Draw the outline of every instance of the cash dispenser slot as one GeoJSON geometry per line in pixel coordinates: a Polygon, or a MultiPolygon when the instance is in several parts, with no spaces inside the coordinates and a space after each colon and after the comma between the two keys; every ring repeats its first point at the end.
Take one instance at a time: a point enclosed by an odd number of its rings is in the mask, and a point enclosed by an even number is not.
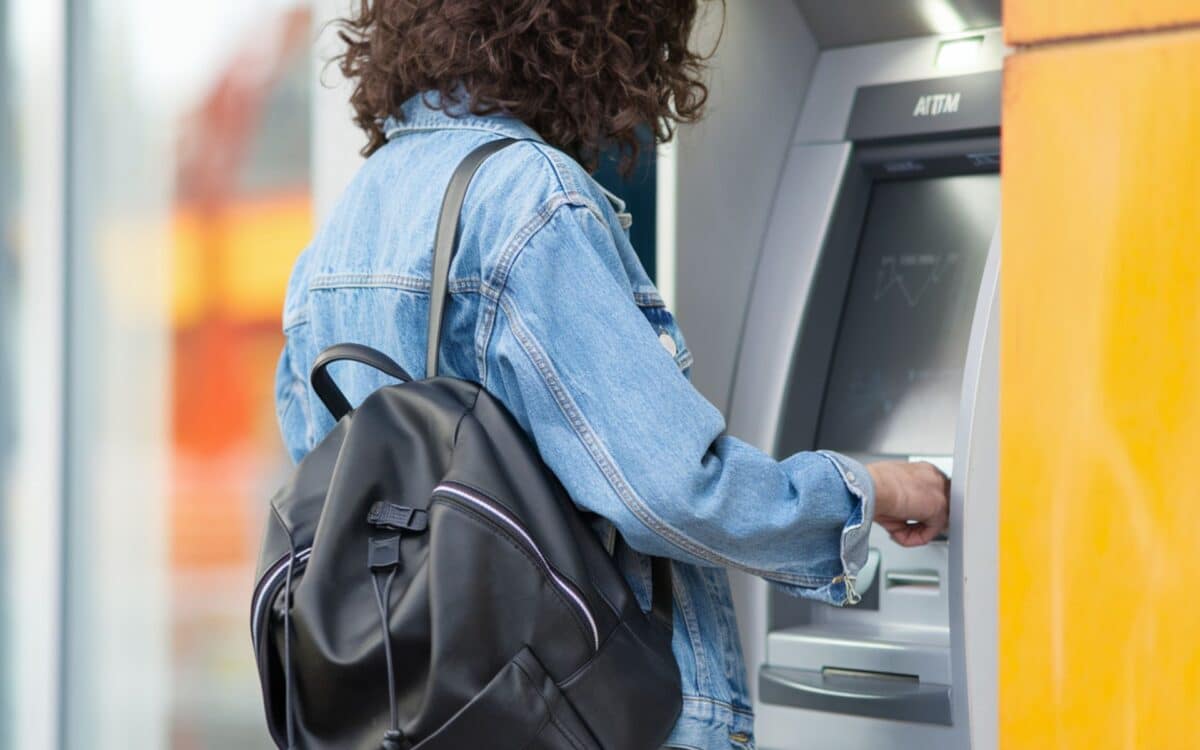
{"type": "Polygon", "coordinates": [[[837,713],[938,724],[951,724],[950,694],[951,670],[948,632],[941,628],[852,625],[843,624],[800,627],[770,633],[768,640],[768,662],[759,671],[760,697],[768,703],[837,713]]]}
{"type": "Polygon", "coordinates": [[[840,670],[806,670],[766,666],[760,670],[759,689],[761,698],[769,703],[813,710],[922,723],[951,725],[950,686],[924,683],[915,678],[886,674],[840,670]]]}

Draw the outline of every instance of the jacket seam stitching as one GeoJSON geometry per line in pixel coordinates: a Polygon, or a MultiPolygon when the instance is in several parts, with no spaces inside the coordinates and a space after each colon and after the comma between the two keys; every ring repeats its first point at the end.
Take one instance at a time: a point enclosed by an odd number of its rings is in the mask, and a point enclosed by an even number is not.
{"type": "Polygon", "coordinates": [[[533,237],[550,222],[557,211],[564,205],[571,205],[571,193],[554,196],[544,203],[537,213],[516,232],[506,245],[500,256],[488,282],[481,285],[480,293],[485,301],[481,312],[482,322],[476,345],[477,370],[480,375],[480,383],[486,383],[488,372],[487,353],[495,328],[496,310],[505,289],[512,268],[533,237]]]}
{"type": "MultiPolygon", "coordinates": [[[[485,384],[488,371],[486,356],[494,332],[497,306],[506,289],[512,269],[533,238],[552,221],[556,213],[565,206],[586,208],[604,227],[608,225],[586,198],[578,193],[568,191],[562,194],[554,196],[543,204],[534,217],[515,234],[502,252],[489,282],[485,282],[479,292],[487,300],[481,313],[482,320],[476,354],[480,381],[485,384]]],[[[665,305],[657,294],[636,290],[633,294],[636,303],[641,298],[648,300],[647,306],[665,305]]]]}
{"type": "Polygon", "coordinates": [[[308,324],[309,320],[307,314],[303,314],[292,317],[289,317],[285,314],[282,319],[282,330],[285,334],[293,330],[308,324]]]}
{"type": "Polygon", "coordinates": [[[509,298],[501,297],[498,303],[508,317],[514,336],[539,373],[558,406],[587,452],[627,509],[649,529],[684,552],[713,563],[742,570],[770,581],[809,588],[823,586],[832,582],[827,578],[759,569],[731,559],[688,537],[655,514],[624,477],[573,399],[566,391],[548,358],[529,333],[509,298]]]}
{"type": "Polygon", "coordinates": [[[696,684],[701,685],[709,685],[711,681],[709,666],[705,657],[704,640],[700,631],[695,605],[680,576],[677,574],[672,576],[673,597],[678,607],[692,648],[696,666],[696,684]]]}
{"type": "MultiPolygon", "coordinates": [[[[344,289],[347,288],[391,288],[428,294],[431,288],[430,280],[416,276],[397,274],[346,273],[320,275],[313,278],[308,287],[309,291],[344,289]]],[[[449,290],[456,293],[471,292],[479,292],[484,285],[482,279],[476,276],[451,280],[448,285],[449,290]]]]}
{"type": "MultiPolygon", "coordinates": [[[[601,209],[571,175],[569,167],[564,163],[562,152],[541,141],[529,143],[548,163],[563,193],[573,204],[586,208],[603,223],[607,225],[601,209]]],[[[592,178],[591,182],[605,195],[605,202],[616,210],[615,206],[608,196],[608,191],[592,178]]]]}
{"type": "Polygon", "coordinates": [[[705,696],[685,694],[681,696],[683,701],[687,702],[702,703],[712,705],[716,707],[730,711],[731,713],[750,718],[754,718],[754,713],[752,709],[737,706],[725,701],[705,696]]]}
{"type": "MultiPolygon", "coordinates": [[[[489,292],[495,295],[496,301],[502,296],[513,267],[530,242],[554,217],[563,206],[587,207],[578,193],[567,192],[552,197],[541,206],[538,211],[513,237],[502,252],[490,277],[487,285],[489,292]]],[[[589,212],[594,214],[589,207],[589,212]]]]}
{"type": "Polygon", "coordinates": [[[656,293],[635,290],[633,294],[635,302],[640,306],[655,308],[666,308],[665,301],[656,293]]]}

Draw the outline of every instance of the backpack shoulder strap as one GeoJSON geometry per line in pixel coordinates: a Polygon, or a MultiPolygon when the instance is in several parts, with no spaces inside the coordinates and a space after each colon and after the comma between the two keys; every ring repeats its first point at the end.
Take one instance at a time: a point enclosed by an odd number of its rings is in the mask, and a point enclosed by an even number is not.
{"type": "MultiPolygon", "coordinates": [[[[436,229],[431,284],[427,341],[426,378],[435,377],[438,372],[441,335],[448,292],[449,269],[458,247],[460,217],[468,188],[477,170],[490,156],[522,139],[502,138],[481,145],[467,155],[457,167],[452,175],[444,196],[436,229]]],[[[669,629],[673,626],[672,573],[669,560],[652,556],[652,613],[669,629]]]]}
{"type": "Polygon", "coordinates": [[[484,161],[497,152],[515,143],[519,139],[503,138],[486,143],[470,152],[455,169],[445,193],[440,211],[435,237],[428,323],[426,369],[425,377],[430,378],[438,374],[440,343],[447,297],[448,278],[450,266],[458,247],[460,215],[471,180],[484,161]]]}

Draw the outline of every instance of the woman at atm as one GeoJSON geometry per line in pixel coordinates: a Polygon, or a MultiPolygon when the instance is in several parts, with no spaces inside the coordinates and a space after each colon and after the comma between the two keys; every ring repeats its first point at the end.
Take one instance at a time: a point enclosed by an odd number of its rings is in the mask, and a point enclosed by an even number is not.
{"type": "MultiPolygon", "coordinates": [[[[284,312],[286,343],[278,368],[277,409],[284,440],[295,460],[310,451],[333,424],[307,383],[306,371],[322,348],[344,341],[372,342],[411,372],[423,372],[432,240],[441,194],[455,165],[475,147],[501,136],[525,140],[486,161],[469,190],[451,282],[442,355],[448,374],[481,383],[511,411],[578,505],[608,520],[606,534],[619,536],[618,562],[638,597],[647,600],[649,554],[675,561],[674,650],[683,679],[684,709],[667,745],[684,748],[750,747],[753,720],[725,568],[748,571],[797,596],[842,605],[857,602],[856,575],[864,564],[871,522],[883,524],[902,545],[924,545],[946,527],[948,480],[929,464],[879,463],[865,467],[836,452],[804,452],[779,461],[726,433],[723,417],[688,381],[692,358],[675,320],[630,245],[623,204],[590,177],[601,151],[617,147],[631,166],[644,128],[660,143],[670,140],[677,124],[699,120],[706,100],[702,56],[690,46],[700,0],[364,0],[343,23],[341,69],[354,84],[350,100],[369,157],[293,271],[284,312]]],[[[343,385],[361,394],[372,384],[354,384],[354,372],[343,385]]]]}

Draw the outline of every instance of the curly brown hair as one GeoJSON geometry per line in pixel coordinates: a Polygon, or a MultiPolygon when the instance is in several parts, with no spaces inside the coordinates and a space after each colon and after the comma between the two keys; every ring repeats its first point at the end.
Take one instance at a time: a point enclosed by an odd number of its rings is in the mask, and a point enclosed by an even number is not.
{"type": "Polygon", "coordinates": [[[640,132],[650,132],[659,144],[672,139],[677,123],[697,121],[702,114],[708,91],[702,78],[706,56],[691,50],[691,36],[702,0],[359,0],[356,12],[339,22],[346,51],[337,58],[341,72],[355,83],[351,99],[356,123],[367,134],[364,157],[384,145],[383,119],[400,115],[400,104],[418,93],[438,93],[429,102],[448,110],[466,106],[476,116],[503,112],[528,124],[546,140],[594,170],[601,151],[614,146],[622,153],[622,169],[630,170],[639,152],[640,132]]]}

